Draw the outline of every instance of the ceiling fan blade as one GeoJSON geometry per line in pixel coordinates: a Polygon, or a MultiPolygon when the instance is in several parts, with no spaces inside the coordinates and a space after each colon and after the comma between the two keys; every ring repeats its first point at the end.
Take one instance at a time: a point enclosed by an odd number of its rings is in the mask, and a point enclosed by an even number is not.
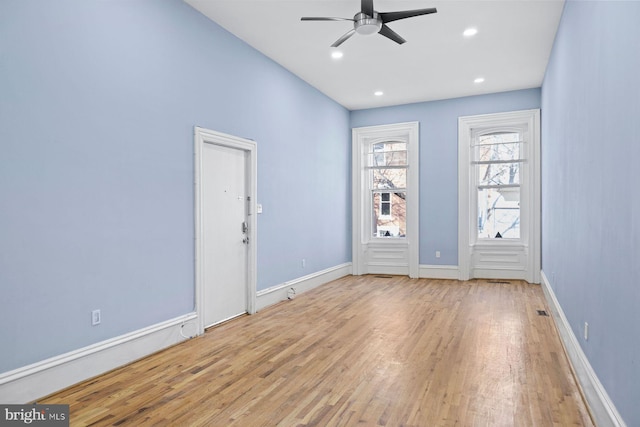
{"type": "Polygon", "coordinates": [[[384,23],[378,33],[394,41],[399,44],[402,44],[406,42],[406,40],[400,36],[394,31],[386,25],[384,23]]]}
{"type": "Polygon", "coordinates": [[[303,17],[302,16],[301,21],[352,21],[353,23],[354,19],[353,18],[349,18],[331,17],[303,17]]]}
{"type": "Polygon", "coordinates": [[[361,12],[371,17],[373,17],[374,12],[373,1],[374,0],[361,0],[361,12]]]}
{"type": "Polygon", "coordinates": [[[335,42],[330,46],[332,47],[337,47],[347,40],[348,39],[355,34],[355,29],[352,29],[346,33],[342,36],[335,42]]]}
{"type": "Polygon", "coordinates": [[[423,9],[392,12],[388,12],[378,13],[383,23],[391,22],[397,20],[413,17],[428,14],[437,13],[436,8],[429,8],[423,9]]]}

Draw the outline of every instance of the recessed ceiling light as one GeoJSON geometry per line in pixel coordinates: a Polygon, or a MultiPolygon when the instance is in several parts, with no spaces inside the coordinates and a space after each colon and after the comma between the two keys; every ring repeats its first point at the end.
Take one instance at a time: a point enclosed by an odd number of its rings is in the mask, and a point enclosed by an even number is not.
{"type": "Polygon", "coordinates": [[[381,91],[378,91],[374,92],[374,95],[377,96],[382,96],[383,94],[383,92],[381,91]]]}
{"type": "Polygon", "coordinates": [[[332,58],[337,59],[339,59],[343,57],[343,52],[339,51],[333,51],[331,54],[332,58]]]}
{"type": "Polygon", "coordinates": [[[464,36],[466,37],[470,37],[476,35],[478,31],[476,28],[467,28],[463,33],[464,36]]]}
{"type": "Polygon", "coordinates": [[[477,83],[482,83],[486,80],[482,77],[479,77],[474,80],[474,83],[479,84],[477,83]]]}

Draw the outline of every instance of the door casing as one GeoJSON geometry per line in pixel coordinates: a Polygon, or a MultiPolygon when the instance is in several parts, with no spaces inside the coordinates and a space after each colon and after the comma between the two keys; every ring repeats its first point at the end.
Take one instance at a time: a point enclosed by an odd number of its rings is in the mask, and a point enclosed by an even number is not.
{"type": "Polygon", "coordinates": [[[247,313],[254,314],[256,310],[256,270],[257,248],[257,218],[256,214],[257,178],[257,145],[254,141],[198,127],[194,127],[194,199],[195,207],[194,211],[195,237],[195,308],[198,318],[198,334],[204,333],[205,326],[204,311],[204,265],[203,224],[202,219],[204,215],[203,208],[203,168],[209,166],[203,164],[202,151],[204,144],[214,144],[244,151],[246,155],[246,175],[248,202],[248,210],[247,214],[248,222],[247,236],[249,240],[247,251],[247,269],[246,273],[247,299],[247,313]]]}

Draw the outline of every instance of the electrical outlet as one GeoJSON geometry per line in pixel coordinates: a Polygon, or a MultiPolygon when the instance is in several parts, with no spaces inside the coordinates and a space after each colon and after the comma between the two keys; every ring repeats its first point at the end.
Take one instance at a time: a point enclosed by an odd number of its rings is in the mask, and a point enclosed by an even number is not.
{"type": "Polygon", "coordinates": [[[301,264],[303,269],[304,268],[306,267],[306,259],[302,259],[301,264]]]}
{"type": "Polygon", "coordinates": [[[100,324],[101,322],[101,313],[100,309],[96,309],[98,310],[94,310],[91,312],[92,318],[92,326],[95,326],[100,324]]]}
{"type": "Polygon", "coordinates": [[[438,258],[440,258],[441,254],[440,251],[436,251],[435,253],[435,257],[438,258]]]}
{"type": "Polygon", "coordinates": [[[290,300],[292,300],[295,298],[296,294],[296,289],[293,287],[292,287],[288,290],[287,294],[287,298],[290,300]]]}

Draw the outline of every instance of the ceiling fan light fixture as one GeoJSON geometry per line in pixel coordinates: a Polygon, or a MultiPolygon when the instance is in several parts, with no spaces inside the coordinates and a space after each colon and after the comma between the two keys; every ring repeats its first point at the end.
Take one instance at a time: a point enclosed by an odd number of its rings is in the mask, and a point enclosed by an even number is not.
{"type": "Polygon", "coordinates": [[[379,91],[375,91],[374,94],[376,96],[381,96],[385,93],[383,91],[377,90],[379,91]]]}
{"type": "Polygon", "coordinates": [[[484,82],[486,80],[482,77],[479,77],[474,80],[474,83],[479,84],[484,82]]]}
{"type": "Polygon", "coordinates": [[[377,33],[380,29],[382,27],[376,24],[361,24],[356,30],[357,33],[363,35],[369,35],[377,33]]]}
{"type": "Polygon", "coordinates": [[[378,33],[382,27],[382,21],[378,17],[377,12],[374,12],[374,16],[371,17],[363,13],[359,13],[354,16],[354,28],[357,33],[363,35],[368,35],[378,33]]]}
{"type": "Polygon", "coordinates": [[[336,50],[331,53],[331,57],[334,59],[339,59],[343,57],[343,52],[339,51],[336,50]]]}

